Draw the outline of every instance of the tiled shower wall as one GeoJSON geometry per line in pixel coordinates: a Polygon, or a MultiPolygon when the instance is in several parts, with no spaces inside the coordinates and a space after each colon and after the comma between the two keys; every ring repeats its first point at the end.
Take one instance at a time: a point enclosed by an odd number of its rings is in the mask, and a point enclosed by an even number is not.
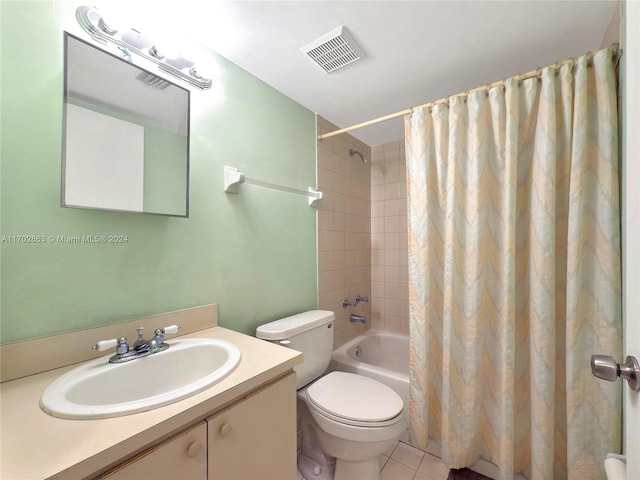
{"type": "Polygon", "coordinates": [[[409,325],[408,280],[408,258],[406,169],[404,140],[372,147],[371,178],[371,251],[372,255],[371,286],[371,308],[372,328],[396,332],[408,333],[409,325]]]}
{"type": "MultiPolygon", "coordinates": [[[[350,157],[348,153],[350,148],[361,152],[371,161],[371,147],[349,135],[344,134],[318,141],[318,188],[324,195],[318,206],[318,271],[319,309],[334,311],[336,315],[334,341],[336,348],[371,327],[371,303],[360,302],[356,307],[342,308],[343,299],[354,300],[357,294],[371,297],[371,162],[364,165],[358,156],[350,157]],[[368,324],[353,323],[348,320],[351,313],[365,315],[369,320],[368,324]]],[[[318,115],[318,134],[326,133],[338,128],[318,115]]]]}

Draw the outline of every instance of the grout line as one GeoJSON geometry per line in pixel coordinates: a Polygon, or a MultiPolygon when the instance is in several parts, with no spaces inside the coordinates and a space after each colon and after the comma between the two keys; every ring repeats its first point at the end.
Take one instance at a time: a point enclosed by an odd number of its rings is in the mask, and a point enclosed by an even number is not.
{"type": "Polygon", "coordinates": [[[389,459],[392,457],[387,457],[385,454],[386,459],[382,465],[380,469],[380,472],[382,472],[386,466],[389,461],[389,459]]]}
{"type": "Polygon", "coordinates": [[[391,451],[387,457],[386,453],[381,455],[383,455],[386,456],[386,460],[384,462],[381,468],[380,467],[380,472],[382,472],[386,466],[388,464],[389,460],[397,448],[400,442],[397,442],[395,446],[391,451]]]}
{"type": "MultiPolygon", "coordinates": [[[[417,468],[411,467],[396,459],[392,459],[397,463],[413,471],[414,473],[411,479],[415,480],[419,474],[431,480],[438,480],[437,478],[428,473],[423,473],[419,472],[419,464],[417,468]]],[[[389,464],[389,460],[391,460],[393,455],[400,444],[405,442],[399,441],[390,453],[389,457],[384,454],[386,459],[380,469],[381,475],[389,464]]],[[[300,474],[298,469],[297,471],[301,480],[308,480],[300,474]]],[[[424,451],[424,455],[429,455],[434,456],[424,451]]],[[[410,446],[412,445],[406,444],[410,446]]]]}
{"type": "Polygon", "coordinates": [[[399,440],[396,444],[396,445],[390,453],[389,458],[391,458],[391,457],[395,451],[398,447],[401,442],[399,440]]]}

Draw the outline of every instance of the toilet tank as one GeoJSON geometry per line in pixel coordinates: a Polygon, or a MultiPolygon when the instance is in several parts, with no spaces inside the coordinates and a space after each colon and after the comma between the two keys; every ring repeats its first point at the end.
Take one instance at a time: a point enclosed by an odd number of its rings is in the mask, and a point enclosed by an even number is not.
{"type": "Polygon", "coordinates": [[[303,353],[303,362],[295,368],[296,373],[297,389],[301,388],[322,375],[328,367],[333,349],[333,323],[335,319],[334,311],[314,310],[301,313],[259,326],[256,331],[256,337],[294,349],[303,353]]]}

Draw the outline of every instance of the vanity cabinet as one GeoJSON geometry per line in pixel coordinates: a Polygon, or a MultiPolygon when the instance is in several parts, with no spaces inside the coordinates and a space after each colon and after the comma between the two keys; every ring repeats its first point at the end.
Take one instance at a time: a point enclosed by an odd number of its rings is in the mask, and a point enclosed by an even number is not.
{"type": "Polygon", "coordinates": [[[232,406],[208,418],[208,480],[296,480],[296,393],[295,374],[291,373],[274,383],[251,393],[232,406]]]}
{"type": "Polygon", "coordinates": [[[296,480],[296,391],[295,374],[291,373],[250,393],[191,428],[165,441],[146,450],[102,474],[97,479],[122,480],[157,480],[161,479],[184,480],[296,480]]]}
{"type": "Polygon", "coordinates": [[[98,479],[120,480],[143,479],[155,479],[207,480],[207,425],[204,421],[195,426],[158,445],[144,451],[101,475],[98,479]]]}

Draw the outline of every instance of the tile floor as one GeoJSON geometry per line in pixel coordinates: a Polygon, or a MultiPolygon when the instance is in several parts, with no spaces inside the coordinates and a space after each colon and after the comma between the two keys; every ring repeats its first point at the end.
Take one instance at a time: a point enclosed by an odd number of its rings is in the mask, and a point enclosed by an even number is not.
{"type": "MultiPolygon", "coordinates": [[[[380,456],[380,463],[382,474],[382,480],[447,480],[449,473],[449,469],[441,462],[439,458],[422,451],[402,442],[398,442],[398,444],[385,454],[380,456]]],[[[299,472],[297,480],[305,480],[299,472]]]]}

